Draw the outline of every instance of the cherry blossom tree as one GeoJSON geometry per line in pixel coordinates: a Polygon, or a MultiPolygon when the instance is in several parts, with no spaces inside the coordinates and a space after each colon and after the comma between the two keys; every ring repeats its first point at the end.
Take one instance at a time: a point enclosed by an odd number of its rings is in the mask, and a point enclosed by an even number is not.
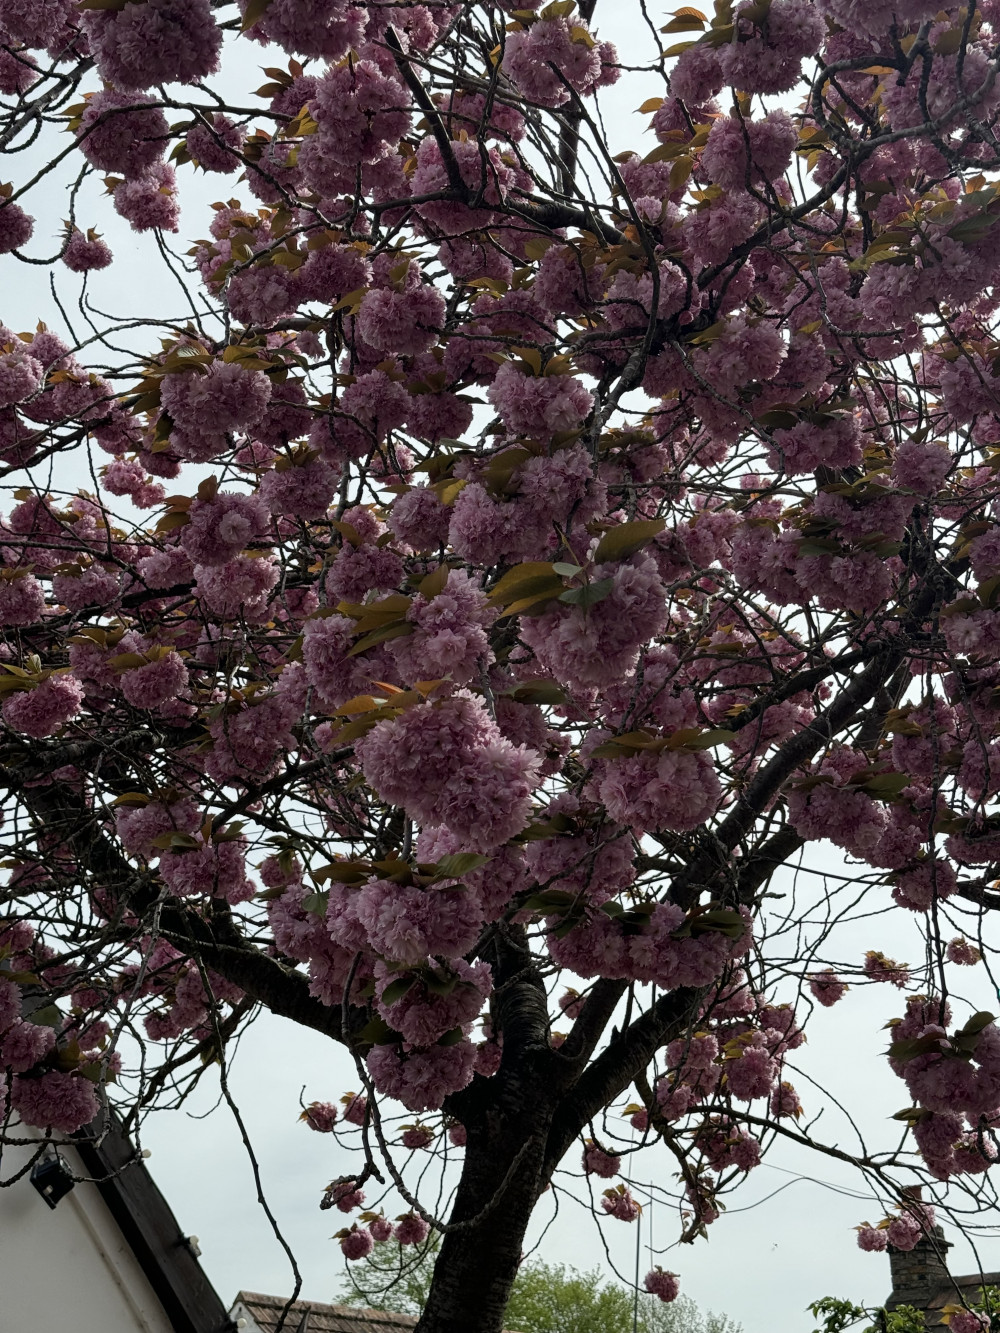
{"type": "MultiPolygon", "coordinates": [[[[5,858],[0,919],[0,1018],[4,1135],[100,1133],[110,1102],[129,1122],[168,1093],[182,1098],[260,1010],[340,1042],[356,1062],[355,1092],[305,1107],[305,1125],[355,1145],[357,1170],[326,1190],[347,1259],[442,1238],[420,1333],[498,1333],[532,1213],[579,1165],[611,1227],[639,1217],[631,1155],[648,1145],[685,1240],[701,1235],[778,1136],[857,1165],[887,1215],[857,1233],[862,1249],[913,1248],[934,1218],[910,1187],[922,1180],[938,1202],[989,1197],[1000,1108],[1000,1027],[953,993],[965,968],[993,977],[984,931],[1000,862],[1000,396],[997,389],[1000,3],[905,0],[718,0],[712,14],[629,1],[628,47],[604,41],[594,0],[509,5],[278,0],[0,0],[2,140],[16,178],[0,190],[0,245],[8,284],[50,269],[64,327],[0,331],[0,460],[11,493],[2,518],[0,697],[5,858]],[[848,984],[899,988],[889,1063],[909,1104],[895,1139],[856,1157],[807,1129],[791,1068],[815,1007],[849,1006],[848,984]],[[918,926],[927,947],[919,965],[837,955],[838,907],[771,931],[769,885],[821,843],[844,853],[856,904],[918,926]],[[186,294],[179,317],[152,300],[139,319],[113,319],[93,297],[125,226],[145,236],[186,294]],[[209,175],[230,195],[175,249],[182,198],[209,175]],[[404,1169],[401,1149],[445,1158],[446,1208],[404,1169]],[[603,108],[642,89],[630,148],[616,152],[603,108]],[[52,186],[67,187],[64,228],[42,212],[52,186]],[[257,92],[233,91],[259,57],[272,61],[257,92]],[[382,1184],[406,1203],[394,1220],[371,1200],[382,1184]]],[[[669,1302],[679,1278],[661,1265],[644,1287],[669,1302]]]]}

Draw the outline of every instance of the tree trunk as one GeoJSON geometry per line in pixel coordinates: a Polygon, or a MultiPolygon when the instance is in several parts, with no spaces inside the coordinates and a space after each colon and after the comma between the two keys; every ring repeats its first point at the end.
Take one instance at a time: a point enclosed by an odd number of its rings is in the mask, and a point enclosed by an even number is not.
{"type": "Polygon", "coordinates": [[[521,1260],[523,1240],[539,1194],[545,1183],[542,1176],[549,1117],[528,1101],[521,1122],[507,1120],[502,1127],[483,1125],[469,1127],[462,1175],[450,1221],[455,1223],[478,1218],[469,1228],[446,1234],[436,1263],[429,1298],[414,1333],[502,1333],[511,1288],[521,1260]]]}

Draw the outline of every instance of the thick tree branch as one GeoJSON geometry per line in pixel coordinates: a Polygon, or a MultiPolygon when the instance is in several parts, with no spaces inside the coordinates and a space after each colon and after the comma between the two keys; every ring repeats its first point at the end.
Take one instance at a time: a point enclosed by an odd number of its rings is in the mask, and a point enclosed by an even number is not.
{"type": "Polygon", "coordinates": [[[580,1077],[570,1093],[561,1100],[554,1113],[546,1150],[544,1178],[548,1178],[572,1143],[588,1123],[629,1086],[638,1072],[646,1068],[658,1048],[684,1031],[697,1013],[703,991],[691,988],[680,988],[662,996],[599,1054],[580,1077]]]}

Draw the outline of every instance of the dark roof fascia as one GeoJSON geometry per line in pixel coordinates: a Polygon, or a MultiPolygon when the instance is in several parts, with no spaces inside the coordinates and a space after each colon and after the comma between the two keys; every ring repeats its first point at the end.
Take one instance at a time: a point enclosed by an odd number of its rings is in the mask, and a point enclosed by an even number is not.
{"type": "Polygon", "coordinates": [[[176,1333],[230,1333],[235,1327],[166,1200],[148,1172],[133,1144],[122,1134],[119,1120],[112,1112],[107,1120],[103,1114],[75,1135],[73,1145],[155,1293],[176,1333]]]}

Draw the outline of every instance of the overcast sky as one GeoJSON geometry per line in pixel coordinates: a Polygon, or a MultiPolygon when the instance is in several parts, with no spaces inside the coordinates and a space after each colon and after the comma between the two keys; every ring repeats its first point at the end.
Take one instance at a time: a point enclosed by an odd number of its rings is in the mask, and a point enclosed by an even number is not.
{"type": "MultiPolygon", "coordinates": [[[[779,1141],[703,1241],[655,1256],[655,1261],[682,1274],[683,1290],[703,1306],[726,1311],[753,1333],[792,1333],[813,1328],[805,1305],[827,1293],[877,1303],[889,1293],[888,1260],[856,1250],[853,1226],[881,1215],[856,1173],[834,1161],[779,1141]]],[[[332,1236],[344,1217],[317,1209],[325,1183],[357,1166],[333,1141],[296,1123],[300,1098],[330,1100],[359,1085],[351,1061],[341,1049],[307,1031],[265,1016],[245,1036],[232,1069],[231,1086],[259,1158],[265,1191],[303,1271],[305,1297],[329,1300],[337,1283],[342,1258],[332,1236]]],[[[209,1112],[217,1099],[207,1084],[183,1113],[158,1115],[147,1123],[144,1142],[153,1152],[149,1165],[186,1231],[200,1237],[204,1265],[225,1301],[241,1287],[284,1294],[292,1287],[288,1264],[255,1200],[252,1177],[236,1125],[226,1105],[209,1112]]],[[[902,1012],[901,996],[889,986],[854,988],[836,1008],[813,1016],[808,1045],[795,1055],[804,1075],[793,1077],[810,1118],[824,1102],[806,1076],[835,1089],[877,1149],[887,1149],[899,1134],[888,1118],[909,1099],[883,1058],[886,1021],[902,1012]]],[[[81,197],[77,221],[104,231],[116,254],[116,264],[90,281],[95,304],[120,315],[182,316],[185,308],[179,289],[166,278],[152,237],[136,237],[120,223],[94,180],[81,197]]],[[[898,910],[844,927],[836,942],[837,956],[858,966],[869,947],[918,963],[923,948],[914,922],[898,910]]],[[[61,333],[66,327],[47,290],[48,271],[24,267],[11,274],[9,259],[0,320],[19,329],[33,327],[39,316],[61,333]]],[[[584,1267],[607,1264],[596,1222],[581,1209],[567,1208],[540,1246],[545,1259],[584,1267]]],[[[195,178],[186,167],[180,250],[207,231],[209,201],[247,192],[228,178],[195,178]]],[[[602,100],[614,152],[625,147],[645,121],[633,111],[657,87],[628,76],[602,100]]],[[[33,195],[27,207],[38,217],[32,254],[53,253],[67,203],[55,183],[33,195]]],[[[622,1273],[633,1273],[637,1229],[611,1220],[602,1226],[609,1253],[622,1273]]],[[[665,1246],[677,1232],[676,1215],[655,1205],[642,1218],[641,1245],[665,1246]]],[[[640,1159],[635,1193],[650,1179],[669,1184],[674,1164],[666,1150],[653,1147],[640,1159]]],[[[814,1132],[850,1152],[858,1146],[843,1116],[829,1107],[814,1132]]],[[[625,47],[634,5],[607,5],[599,31],[625,47]]],[[[229,78],[242,96],[259,81],[252,67],[275,57],[253,49],[229,78]]],[[[959,1243],[952,1257],[953,1272],[974,1271],[979,1265],[970,1247],[959,1243]]],[[[982,1267],[1000,1269],[1000,1240],[995,1232],[982,1243],[982,1267]]],[[[813,864],[839,870],[839,852],[817,848],[813,864]]],[[[60,269],[60,289],[71,299],[79,280],[60,269]]],[[[989,988],[974,997],[977,1007],[996,1005],[989,988]]],[[[772,887],[791,890],[787,873],[772,887]]],[[[78,335],[83,324],[71,314],[78,335]]]]}

